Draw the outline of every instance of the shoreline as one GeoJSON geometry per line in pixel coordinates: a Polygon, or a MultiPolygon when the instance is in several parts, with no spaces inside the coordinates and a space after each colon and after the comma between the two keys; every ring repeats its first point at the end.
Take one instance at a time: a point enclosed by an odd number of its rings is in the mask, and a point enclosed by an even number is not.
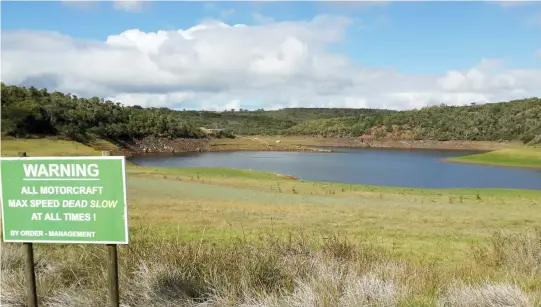
{"type": "Polygon", "coordinates": [[[520,169],[533,170],[541,170],[541,166],[523,166],[519,165],[499,164],[487,162],[478,162],[462,160],[454,160],[457,158],[443,158],[445,159],[440,159],[440,161],[448,163],[468,164],[475,165],[489,166],[496,167],[516,168],[520,169]]]}
{"type": "Polygon", "coordinates": [[[462,151],[469,152],[457,158],[444,158],[442,162],[451,163],[464,163],[491,166],[499,166],[529,169],[541,169],[541,156],[537,155],[536,147],[526,146],[518,142],[462,141],[401,140],[385,140],[362,142],[357,138],[334,138],[285,136],[239,136],[232,139],[166,139],[150,138],[129,141],[96,139],[83,143],[63,138],[27,138],[23,139],[9,138],[2,138],[2,150],[6,141],[11,143],[8,155],[16,155],[18,151],[41,152],[47,156],[68,155],[74,150],[75,155],[94,155],[96,151],[109,150],[115,155],[123,155],[128,159],[138,157],[158,157],[177,156],[209,152],[299,152],[322,153],[339,153],[340,149],[401,150],[411,150],[462,151]],[[465,158],[473,155],[483,156],[473,159],[465,158]],[[523,158],[530,159],[531,163],[524,163],[523,158]],[[50,149],[43,152],[44,146],[50,149]],[[498,157],[497,161],[492,161],[494,157],[498,157]],[[49,142],[56,145],[50,147],[49,142]]]}
{"type": "Polygon", "coordinates": [[[222,152],[226,153],[241,152],[303,152],[328,154],[337,153],[342,153],[341,148],[348,149],[381,150],[395,150],[399,151],[403,150],[420,151],[452,151],[456,152],[465,151],[474,152],[480,154],[493,151],[488,149],[472,149],[436,147],[373,147],[351,146],[343,146],[337,145],[335,146],[325,145],[324,148],[316,148],[319,146],[314,146],[309,148],[299,149],[275,148],[268,149],[258,148],[227,148],[215,150],[199,151],[158,152],[150,152],[146,153],[134,152],[116,151],[113,153],[122,154],[128,158],[139,157],[171,157],[194,154],[213,153],[217,153],[222,152]]]}
{"type": "Polygon", "coordinates": [[[188,139],[162,140],[147,140],[137,141],[132,144],[124,143],[117,144],[116,152],[130,157],[149,156],[157,155],[162,156],[190,153],[217,152],[267,152],[304,152],[329,153],[336,152],[340,148],[376,149],[399,150],[437,150],[486,152],[509,148],[513,143],[503,143],[480,141],[443,141],[421,140],[408,141],[400,140],[386,140],[363,143],[356,138],[343,138],[288,137],[268,136],[259,137],[255,136],[250,138],[244,137],[238,137],[234,139],[222,139],[198,140],[188,139]]]}
{"type": "MultiPolygon", "coordinates": [[[[16,156],[18,152],[24,151],[34,156],[92,156],[99,155],[101,150],[107,150],[114,151],[116,156],[122,148],[116,146],[109,142],[102,140],[97,140],[90,144],[85,144],[73,141],[41,138],[43,139],[18,139],[2,140],[2,156],[16,156]]],[[[135,163],[131,163],[131,157],[140,156],[170,156],[180,154],[190,154],[195,152],[182,152],[172,153],[168,152],[139,154],[132,152],[133,155],[126,155],[127,164],[135,167],[129,172],[132,174],[148,175],[153,174],[179,174],[187,171],[180,168],[169,168],[169,170],[158,170],[158,168],[142,166],[135,163]]],[[[460,147],[458,142],[453,142],[454,146],[442,147],[442,142],[432,143],[430,148],[426,145],[421,148],[398,148],[398,150],[429,150],[433,149],[440,150],[450,149],[465,150],[471,151],[474,144],[477,150],[484,151],[490,151],[489,147],[496,147],[495,144],[486,143],[474,143],[468,142],[467,148],[460,147]],[[440,146],[436,149],[434,145],[440,146]]],[[[513,146],[507,150],[493,151],[487,155],[506,156],[511,152],[519,162],[521,157],[531,155],[533,151],[535,157],[537,157],[537,147],[530,148],[513,146]]],[[[232,152],[238,151],[241,147],[238,143],[235,149],[230,146],[213,147],[211,152],[226,151],[232,152]]],[[[491,163],[490,166],[520,167],[516,165],[510,165],[516,160],[512,159],[508,161],[502,161],[499,164],[491,163]]],[[[295,149],[290,148],[284,150],[282,146],[278,147],[267,147],[267,151],[292,151],[295,149]]],[[[205,168],[205,172],[209,172],[213,175],[219,168],[205,168]]],[[[245,146],[244,151],[258,151],[262,148],[246,148],[245,146]]],[[[484,164],[482,160],[480,161],[466,162],[460,161],[461,163],[484,164]]],[[[373,149],[385,149],[392,148],[388,142],[387,147],[373,147],[373,149]]],[[[288,173],[279,175],[282,178],[288,178],[292,179],[288,173]]],[[[331,147],[329,143],[318,142],[320,146],[324,146],[331,147]]],[[[305,139],[313,144],[315,141],[312,139],[305,139]]],[[[337,147],[345,145],[343,144],[331,144],[337,147]]],[[[387,188],[380,186],[381,189],[387,191],[387,188]]],[[[537,166],[536,161],[532,164],[537,166]]],[[[468,157],[467,154],[461,157],[468,157]]],[[[450,162],[460,162],[458,161],[447,161],[450,162]]],[[[497,144],[499,148],[502,144],[497,144]]],[[[358,146],[348,146],[351,147],[360,147],[358,146]]],[[[302,150],[296,149],[297,152],[302,150]]]]}
{"type": "Polygon", "coordinates": [[[225,149],[212,150],[190,151],[161,152],[146,152],[148,153],[122,150],[113,151],[114,154],[122,154],[128,158],[137,157],[151,157],[155,156],[166,157],[171,157],[192,154],[214,153],[223,152],[301,152],[324,153],[334,153],[338,151],[313,148],[296,149],[278,148],[273,148],[269,149],[261,148],[223,148],[225,149]]]}
{"type": "MultiPolygon", "coordinates": [[[[534,170],[541,170],[541,165],[520,165],[513,162],[513,157],[507,162],[496,163],[492,162],[460,160],[461,158],[473,155],[481,155],[486,154],[491,155],[495,153],[499,155],[500,151],[504,152],[509,149],[528,148],[516,142],[463,141],[440,141],[418,140],[414,141],[386,140],[363,143],[355,138],[347,138],[343,139],[331,138],[262,136],[258,137],[254,136],[250,138],[244,137],[238,137],[234,139],[218,139],[208,140],[204,148],[196,150],[186,150],[175,152],[151,152],[147,153],[131,152],[128,157],[178,156],[208,152],[300,152],[323,153],[340,153],[342,149],[392,150],[423,151],[438,151],[467,152],[459,157],[439,159],[445,163],[459,163],[486,166],[516,168],[534,170]]],[[[520,155],[516,155],[517,159],[520,159],[520,155]]]]}

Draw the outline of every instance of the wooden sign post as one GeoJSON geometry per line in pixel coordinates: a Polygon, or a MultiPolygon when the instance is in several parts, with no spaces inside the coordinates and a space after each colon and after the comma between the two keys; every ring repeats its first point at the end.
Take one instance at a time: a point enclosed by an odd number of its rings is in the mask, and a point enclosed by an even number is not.
{"type": "MultiPolygon", "coordinates": [[[[118,269],[117,248],[117,244],[108,244],[107,246],[109,259],[108,268],[109,290],[109,307],[119,307],[119,298],[118,275],[118,269]]],[[[102,151],[102,156],[109,156],[112,154],[108,151],[102,151]]]]}
{"type": "MultiPolygon", "coordinates": [[[[25,274],[27,282],[27,302],[29,307],[38,307],[37,298],[37,294],[35,276],[34,258],[33,249],[33,245],[30,241],[26,243],[23,243],[25,256],[25,274]]],[[[20,152],[19,157],[23,158],[27,156],[25,152],[20,152]]]]}

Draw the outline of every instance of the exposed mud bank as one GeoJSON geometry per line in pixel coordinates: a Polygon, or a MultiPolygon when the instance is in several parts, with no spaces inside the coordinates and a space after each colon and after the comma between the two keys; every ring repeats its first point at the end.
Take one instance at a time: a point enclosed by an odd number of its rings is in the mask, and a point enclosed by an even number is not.
{"type": "Polygon", "coordinates": [[[122,141],[116,141],[115,143],[119,149],[119,153],[128,156],[162,154],[171,154],[187,152],[200,152],[209,151],[209,145],[208,140],[204,139],[165,139],[149,137],[140,140],[122,141]]]}
{"type": "Polygon", "coordinates": [[[213,152],[236,151],[290,151],[331,152],[331,150],[312,148],[304,146],[297,146],[293,147],[270,145],[267,146],[259,144],[230,144],[226,145],[218,144],[212,144],[211,139],[163,139],[150,137],[141,140],[123,141],[116,141],[114,142],[118,147],[117,153],[127,156],[154,155],[168,155],[180,153],[197,152],[213,152]]]}
{"type": "Polygon", "coordinates": [[[487,151],[500,149],[508,147],[510,143],[483,142],[461,141],[425,141],[421,140],[411,141],[389,140],[362,142],[356,138],[333,139],[329,138],[306,138],[294,144],[288,144],[287,137],[283,138],[282,144],[274,144],[248,143],[240,138],[238,142],[233,140],[225,144],[220,142],[215,142],[211,139],[163,139],[150,137],[141,140],[125,141],[116,141],[115,144],[119,147],[118,153],[128,156],[151,155],[168,155],[180,153],[195,152],[252,151],[310,152],[332,152],[332,149],[313,148],[318,146],[325,147],[377,148],[388,149],[430,149],[453,150],[472,150],[487,151]]]}
{"type": "Polygon", "coordinates": [[[488,151],[501,149],[509,147],[512,144],[508,142],[487,142],[465,141],[446,141],[424,140],[385,140],[367,141],[363,142],[356,138],[334,139],[320,138],[322,139],[314,139],[318,146],[339,147],[366,148],[402,149],[415,149],[448,150],[469,150],[488,151]]]}

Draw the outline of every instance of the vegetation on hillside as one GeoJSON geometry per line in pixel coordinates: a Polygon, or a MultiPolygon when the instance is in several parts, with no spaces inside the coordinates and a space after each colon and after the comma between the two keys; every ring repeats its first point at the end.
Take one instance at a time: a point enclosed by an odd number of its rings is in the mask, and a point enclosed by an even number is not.
{"type": "Polygon", "coordinates": [[[173,111],[157,109],[145,109],[138,107],[125,107],[113,102],[94,97],[89,99],[82,98],[58,92],[49,93],[46,89],[39,90],[33,87],[28,88],[15,86],[6,86],[2,83],[2,133],[18,137],[32,135],[59,135],[79,139],[91,136],[97,136],[109,139],[126,138],[132,139],[149,136],[199,138],[205,135],[188,122],[175,117],[173,111]]]}
{"type": "Polygon", "coordinates": [[[108,139],[139,139],[149,136],[169,138],[205,138],[209,135],[199,128],[220,129],[216,137],[236,135],[299,135],[333,137],[355,137],[367,134],[376,139],[380,138],[404,140],[439,140],[506,141],[519,140],[525,143],[541,143],[541,98],[531,98],[507,102],[465,106],[448,106],[444,105],[428,107],[417,110],[400,111],[365,109],[292,108],[273,111],[226,110],[222,112],[200,111],[182,111],[165,108],[143,108],[139,106],[126,106],[96,97],[80,98],[73,95],[39,89],[33,87],[7,86],[2,83],[2,132],[12,136],[23,137],[29,135],[60,135],[78,139],[93,136],[108,139]]]}
{"type": "Polygon", "coordinates": [[[397,139],[417,139],[446,141],[447,140],[461,140],[484,141],[520,140],[525,143],[541,143],[541,98],[531,98],[508,102],[466,106],[448,106],[444,105],[428,107],[418,110],[414,110],[317,120],[302,123],[288,130],[287,134],[298,135],[318,135],[339,137],[369,134],[376,138],[390,137],[397,139]]]}
{"type": "Polygon", "coordinates": [[[217,136],[230,136],[231,132],[242,135],[274,135],[305,120],[383,112],[382,110],[366,109],[290,109],[274,111],[265,111],[227,110],[222,112],[200,111],[179,111],[166,108],[143,108],[139,106],[123,106],[119,103],[96,97],[88,98],[80,98],[74,95],[57,92],[51,92],[33,87],[9,86],[2,83],[2,132],[8,135],[20,137],[31,135],[51,136],[56,135],[79,139],[95,136],[107,139],[137,139],[149,136],[169,138],[205,138],[207,134],[199,128],[224,129],[217,136]]]}

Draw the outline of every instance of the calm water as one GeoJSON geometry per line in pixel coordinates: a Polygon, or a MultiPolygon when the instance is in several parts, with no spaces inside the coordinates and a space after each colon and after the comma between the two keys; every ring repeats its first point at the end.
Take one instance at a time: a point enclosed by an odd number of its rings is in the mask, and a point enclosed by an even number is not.
{"type": "Polygon", "coordinates": [[[541,190],[541,171],[533,170],[441,162],[439,159],[475,153],[470,151],[407,150],[357,149],[339,148],[340,152],[336,153],[280,152],[222,152],[190,154],[168,157],[159,156],[135,157],[129,160],[133,163],[146,166],[173,167],[230,167],[273,172],[292,175],[304,180],[387,186],[431,188],[516,188],[541,190]]]}

